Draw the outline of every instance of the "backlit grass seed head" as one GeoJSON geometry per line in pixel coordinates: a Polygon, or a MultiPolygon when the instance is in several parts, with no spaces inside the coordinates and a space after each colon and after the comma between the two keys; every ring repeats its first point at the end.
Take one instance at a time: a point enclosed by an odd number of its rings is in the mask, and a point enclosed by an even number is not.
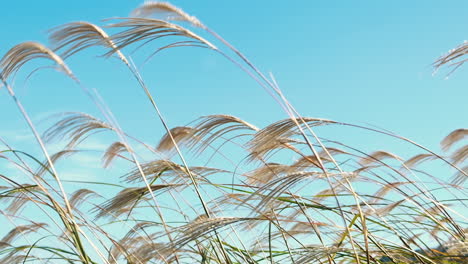
{"type": "Polygon", "coordinates": [[[22,235],[33,232],[37,232],[40,228],[41,229],[45,228],[48,225],[44,223],[34,223],[29,225],[24,225],[18,226],[9,231],[1,240],[2,245],[3,244],[10,244],[17,238],[22,235]]]}
{"type": "Polygon", "coordinates": [[[57,122],[47,130],[43,134],[44,140],[49,141],[66,138],[69,140],[66,146],[67,149],[71,149],[91,134],[94,134],[101,131],[111,130],[115,130],[112,126],[90,115],[83,113],[70,112],[64,113],[65,117],[57,122]]]}
{"type": "MultiPolygon", "coordinates": [[[[172,137],[175,141],[178,146],[182,146],[185,143],[191,140],[195,131],[193,128],[189,127],[175,127],[170,130],[172,137]]],[[[171,138],[169,134],[168,133],[163,136],[163,137],[158,144],[156,148],[157,151],[170,153],[175,151],[175,148],[174,143],[171,138]]]]}
{"type": "Polygon", "coordinates": [[[102,158],[103,167],[105,168],[109,167],[116,157],[120,156],[122,158],[121,153],[126,152],[128,152],[128,147],[123,143],[119,141],[112,143],[106,150],[103,155],[102,158]]]}
{"type": "Polygon", "coordinates": [[[85,49],[95,46],[103,46],[112,50],[117,53],[117,54],[121,60],[128,64],[127,60],[121,52],[117,48],[106,32],[98,26],[87,22],[80,21],[78,22],[73,22],[62,25],[52,29],[49,38],[53,46],[55,51],[61,51],[61,55],[63,58],[67,58],[85,49]]]}
{"type": "Polygon", "coordinates": [[[189,15],[181,9],[167,2],[147,1],[139,7],[135,9],[131,12],[131,16],[140,17],[146,17],[154,15],[157,16],[162,16],[162,19],[187,22],[191,24],[196,27],[204,28],[204,25],[195,17],[189,15]]]}
{"type": "Polygon", "coordinates": [[[392,159],[400,161],[403,159],[394,154],[386,151],[377,151],[375,152],[374,152],[367,157],[361,159],[360,164],[362,164],[364,166],[370,165],[371,164],[378,163],[385,159],[392,159]]]}
{"type": "Polygon", "coordinates": [[[35,42],[24,42],[15,46],[8,51],[0,61],[1,74],[1,78],[4,80],[8,79],[11,75],[16,73],[23,65],[32,60],[37,59],[47,59],[52,61],[57,64],[59,69],[61,70],[72,79],[76,79],[68,67],[61,58],[51,50],[43,45],[39,43],[35,42]]]}
{"type": "MultiPolygon", "coordinates": [[[[139,43],[139,47],[143,46],[152,41],[165,37],[184,37],[196,41],[196,44],[192,44],[192,46],[202,46],[216,50],[217,48],[212,44],[210,42],[187,29],[178,25],[161,20],[148,18],[116,18],[121,22],[118,22],[108,25],[109,28],[123,29],[123,30],[111,36],[113,42],[119,50],[130,45],[143,41],[143,43],[139,43]]],[[[110,55],[115,51],[110,51],[105,55],[110,55]]],[[[171,44],[165,47],[171,47],[171,44]]]]}
{"type": "Polygon", "coordinates": [[[455,144],[459,142],[465,138],[468,137],[468,129],[461,128],[453,131],[442,140],[441,143],[442,150],[447,151],[455,144]]]}
{"type": "Polygon", "coordinates": [[[412,157],[405,161],[404,164],[406,167],[410,168],[414,167],[423,162],[436,159],[437,157],[430,153],[422,153],[424,154],[419,154],[412,157]]]}

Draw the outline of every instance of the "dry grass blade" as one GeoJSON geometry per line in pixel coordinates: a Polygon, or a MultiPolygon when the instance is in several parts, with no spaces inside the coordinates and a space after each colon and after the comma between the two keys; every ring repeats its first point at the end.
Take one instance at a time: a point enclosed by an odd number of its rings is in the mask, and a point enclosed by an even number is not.
{"type": "Polygon", "coordinates": [[[0,61],[0,68],[3,69],[1,73],[1,78],[4,80],[8,79],[11,75],[16,73],[23,65],[32,60],[42,58],[51,60],[55,62],[63,72],[67,74],[71,78],[76,80],[71,71],[61,58],[51,50],[43,45],[39,43],[35,42],[24,42],[15,46],[8,51],[0,61]]]}
{"type": "MultiPolygon", "coordinates": [[[[203,45],[212,49],[218,49],[208,41],[194,33],[180,26],[164,21],[155,19],[143,18],[120,18],[121,22],[115,23],[107,26],[113,28],[128,28],[110,37],[119,50],[125,47],[140,41],[145,40],[140,46],[144,45],[149,42],[165,37],[171,36],[176,37],[184,37],[197,41],[192,45],[196,46],[203,45]]],[[[110,51],[105,55],[110,55],[115,51],[110,51]]]]}
{"type": "Polygon", "coordinates": [[[159,16],[163,16],[162,18],[167,20],[182,21],[191,23],[194,26],[204,28],[203,24],[195,17],[191,16],[186,13],[181,9],[167,2],[148,1],[139,7],[135,9],[131,12],[131,16],[140,17],[147,17],[153,15],[159,16]]]}
{"type": "Polygon", "coordinates": [[[339,195],[341,192],[345,191],[345,188],[341,185],[343,184],[338,184],[340,185],[332,186],[332,188],[323,190],[314,195],[314,201],[319,202],[321,202],[328,198],[335,197],[335,195],[339,195]]]}
{"type": "Polygon", "coordinates": [[[442,140],[441,143],[442,150],[447,151],[455,144],[463,139],[468,136],[468,129],[465,129],[461,128],[463,129],[458,129],[453,131],[442,140]]]}
{"type": "Polygon", "coordinates": [[[112,126],[88,114],[80,113],[68,112],[70,113],[65,113],[66,117],[56,123],[44,132],[43,136],[46,141],[51,141],[57,139],[69,138],[69,141],[66,147],[69,149],[74,147],[91,134],[106,130],[115,130],[112,126]]]}
{"type": "Polygon", "coordinates": [[[119,58],[123,60],[127,64],[128,64],[127,60],[120,52],[104,30],[96,25],[86,22],[80,21],[78,22],[73,22],[62,25],[52,29],[50,36],[50,41],[54,46],[54,50],[59,50],[66,49],[61,54],[62,58],[67,58],[84,49],[95,46],[103,46],[111,49],[118,54],[119,58]]]}

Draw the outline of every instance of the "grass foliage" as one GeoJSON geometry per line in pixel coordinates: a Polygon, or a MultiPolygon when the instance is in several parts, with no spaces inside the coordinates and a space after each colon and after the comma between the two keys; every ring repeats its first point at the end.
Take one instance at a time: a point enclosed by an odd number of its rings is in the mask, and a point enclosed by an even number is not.
{"type": "MultiPolygon", "coordinates": [[[[195,17],[168,3],[148,2],[133,11],[131,17],[111,19],[104,29],[116,33],[108,34],[102,27],[86,22],[72,22],[50,30],[50,48],[35,42],[26,42],[13,47],[0,61],[2,89],[7,91],[20,111],[43,154],[34,157],[26,150],[15,149],[2,140],[0,158],[15,168],[1,172],[2,188],[0,193],[2,217],[15,226],[0,239],[0,263],[7,263],[335,263],[465,263],[468,255],[466,215],[466,190],[468,146],[466,140],[468,129],[455,130],[442,141],[443,154],[436,153],[410,140],[384,130],[329,120],[301,116],[283,95],[272,76],[266,76],[233,46],[195,17]],[[169,127],[147,85],[130,58],[125,54],[128,46],[133,49],[150,44],[154,51],[149,58],[166,49],[189,46],[208,49],[219,54],[238,67],[270,94],[288,116],[263,128],[230,115],[213,115],[201,117],[187,126],[169,127]],[[166,131],[157,146],[152,146],[128,134],[121,129],[116,119],[97,94],[82,84],[67,65],[65,60],[97,45],[106,49],[105,56],[116,56],[128,69],[154,109],[154,114],[166,131]],[[47,61],[74,81],[101,111],[101,118],[82,113],[65,113],[46,131],[39,133],[11,85],[13,77],[26,64],[32,64],[39,60],[47,61]],[[105,136],[119,139],[101,151],[102,160],[95,160],[106,168],[124,163],[130,170],[121,172],[119,182],[71,182],[64,180],[56,166],[59,161],[86,151],[80,146],[90,138],[105,136]],[[412,157],[403,158],[398,154],[380,150],[368,153],[353,145],[317,135],[315,131],[323,127],[338,129],[349,128],[399,141],[421,153],[412,157]],[[45,142],[60,141],[65,147],[57,153],[50,153],[45,142]],[[431,169],[443,167],[446,173],[442,176],[431,169]],[[161,39],[171,39],[169,44],[157,45],[161,39]]],[[[457,67],[462,64],[467,48],[463,45],[437,61],[436,68],[452,63],[457,67]]]]}

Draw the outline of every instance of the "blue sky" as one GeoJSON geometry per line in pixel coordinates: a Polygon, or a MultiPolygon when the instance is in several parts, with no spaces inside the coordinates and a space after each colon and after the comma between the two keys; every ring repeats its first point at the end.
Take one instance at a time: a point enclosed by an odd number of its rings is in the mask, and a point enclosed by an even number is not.
{"type": "MultiPolygon", "coordinates": [[[[462,68],[445,81],[445,70],[433,77],[431,63],[447,51],[463,42],[466,37],[466,1],[451,1],[450,5],[439,1],[295,1],[243,1],[177,1],[171,2],[198,18],[233,44],[266,73],[272,72],[286,95],[302,115],[362,124],[370,124],[388,129],[438,151],[438,142],[452,130],[466,126],[468,69],[462,68]]],[[[202,115],[215,114],[228,114],[237,116],[261,127],[286,116],[275,102],[249,77],[220,56],[207,50],[187,48],[180,48],[162,52],[140,70],[171,126],[184,125],[202,115]]],[[[104,52],[100,49],[92,49],[66,62],[87,87],[97,89],[119,120],[123,129],[154,145],[164,132],[145,97],[124,67],[115,58],[106,60],[96,57],[104,52]]],[[[142,2],[130,0],[112,1],[54,1],[45,2],[31,1],[6,1],[2,6],[5,11],[0,18],[2,23],[0,52],[4,53],[12,46],[22,41],[33,40],[47,43],[47,30],[63,23],[80,20],[101,24],[104,18],[126,16],[142,2]]],[[[31,69],[44,64],[29,63],[15,81],[15,90],[37,123],[48,114],[66,111],[80,111],[99,115],[98,111],[75,84],[60,74],[49,70],[41,71],[25,82],[24,78],[31,69]]],[[[3,125],[0,131],[5,138],[25,131],[26,126],[3,89],[0,98],[0,115],[3,125]]],[[[320,136],[346,138],[373,149],[395,144],[392,140],[372,137],[359,131],[337,128],[318,132],[320,136]]],[[[148,52],[157,47],[157,42],[131,55],[140,66],[148,52]]],[[[131,54],[131,49],[123,51],[131,54]]]]}

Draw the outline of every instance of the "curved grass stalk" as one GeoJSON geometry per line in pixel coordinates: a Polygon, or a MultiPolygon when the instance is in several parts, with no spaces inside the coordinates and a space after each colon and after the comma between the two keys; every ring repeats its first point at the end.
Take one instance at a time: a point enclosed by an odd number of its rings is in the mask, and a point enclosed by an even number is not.
{"type": "Polygon", "coordinates": [[[54,204],[65,225],[67,226],[67,220],[71,221],[71,229],[76,245],[80,252],[80,256],[84,263],[89,263],[90,259],[85,252],[79,239],[79,235],[75,233],[76,223],[74,222],[72,210],[65,191],[56,170],[54,165],[42,140],[25,109],[15,94],[11,86],[7,83],[6,79],[12,74],[19,70],[20,67],[30,60],[37,58],[46,58],[55,61],[65,72],[69,76],[74,79],[74,77],[68,67],[64,64],[63,60],[50,50],[38,43],[30,42],[25,42],[14,47],[3,57],[0,63],[3,69],[0,75],[1,81],[18,108],[33,134],[47,160],[50,167],[62,193],[66,208],[65,215],[69,215],[69,218],[62,216],[60,212],[62,208],[56,203],[54,204]]]}

